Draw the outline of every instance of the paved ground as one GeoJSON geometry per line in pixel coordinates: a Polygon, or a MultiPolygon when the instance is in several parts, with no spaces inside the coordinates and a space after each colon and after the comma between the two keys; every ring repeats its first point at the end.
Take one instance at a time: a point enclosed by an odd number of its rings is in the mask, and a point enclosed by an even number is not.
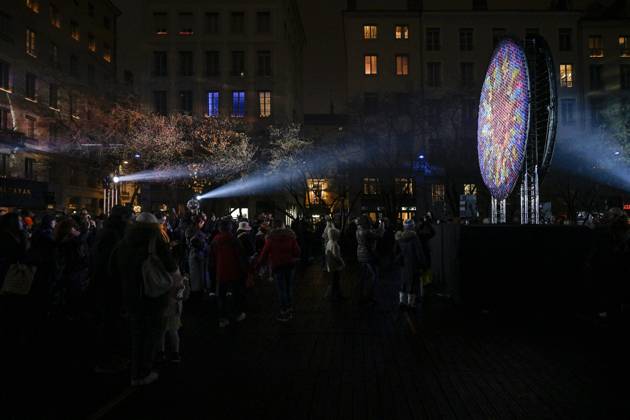
{"type": "MultiPolygon", "coordinates": [[[[141,389],[129,388],[126,375],[110,377],[92,374],[80,364],[71,368],[80,371],[79,380],[65,390],[52,388],[46,403],[45,418],[166,419],[418,419],[435,418],[530,419],[553,418],[630,418],[630,400],[627,396],[628,350],[617,333],[563,320],[502,319],[501,314],[473,314],[456,308],[437,298],[432,298],[415,314],[400,313],[395,304],[396,276],[388,276],[378,288],[378,304],[374,307],[362,307],[351,292],[354,277],[345,280],[345,290],[353,299],[339,304],[331,304],[323,298],[326,284],[317,267],[312,267],[300,278],[297,293],[296,318],[288,325],[275,322],[275,298],[270,284],[260,284],[255,291],[247,321],[225,330],[219,330],[213,310],[206,303],[187,306],[183,331],[183,361],[180,366],[164,368],[159,382],[141,389]]],[[[67,366],[59,366],[59,379],[68,371],[67,366]]]]}

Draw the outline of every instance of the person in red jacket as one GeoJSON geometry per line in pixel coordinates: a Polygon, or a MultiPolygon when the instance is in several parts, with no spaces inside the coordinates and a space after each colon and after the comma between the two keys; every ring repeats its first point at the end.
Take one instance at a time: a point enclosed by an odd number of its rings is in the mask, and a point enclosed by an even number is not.
{"type": "Polygon", "coordinates": [[[212,241],[210,247],[210,255],[213,269],[215,270],[218,292],[218,304],[220,315],[219,326],[223,328],[229,325],[227,306],[227,298],[228,294],[232,294],[232,313],[239,314],[235,317],[236,321],[241,321],[245,319],[246,315],[242,308],[243,296],[243,289],[245,277],[244,253],[237,239],[232,233],[232,220],[222,220],[219,225],[219,232],[212,241]]]}
{"type": "Polygon", "coordinates": [[[289,321],[293,315],[293,304],[292,300],[293,288],[293,280],[296,263],[299,261],[301,252],[297,242],[295,233],[290,229],[286,228],[284,224],[281,220],[274,220],[273,224],[273,228],[267,236],[264,246],[257,262],[258,267],[269,260],[278,293],[281,313],[277,318],[278,321],[285,322],[289,321]]]}

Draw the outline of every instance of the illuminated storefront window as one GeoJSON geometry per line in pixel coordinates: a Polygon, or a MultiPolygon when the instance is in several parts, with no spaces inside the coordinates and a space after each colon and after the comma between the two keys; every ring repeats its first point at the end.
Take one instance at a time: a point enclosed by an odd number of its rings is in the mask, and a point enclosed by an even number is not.
{"type": "Polygon", "coordinates": [[[618,42],[620,50],[620,56],[623,57],[630,57],[630,37],[627,35],[620,35],[618,39],[618,42]]]}
{"type": "Polygon", "coordinates": [[[404,195],[413,195],[414,189],[414,183],[412,178],[396,178],[395,180],[397,193],[404,195]]]}
{"type": "Polygon", "coordinates": [[[217,91],[211,91],[209,92],[208,93],[208,116],[218,116],[219,114],[219,92],[217,91]]]}
{"type": "Polygon", "coordinates": [[[245,117],[245,91],[233,91],[232,94],[232,117],[245,117]]]}

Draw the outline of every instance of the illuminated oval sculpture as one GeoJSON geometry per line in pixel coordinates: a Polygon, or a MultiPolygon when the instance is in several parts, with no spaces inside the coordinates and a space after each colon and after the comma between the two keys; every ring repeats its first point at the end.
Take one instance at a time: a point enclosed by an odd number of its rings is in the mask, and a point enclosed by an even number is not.
{"type": "Polygon", "coordinates": [[[481,175],[492,196],[498,200],[505,200],[512,191],[519,179],[526,155],[530,107],[529,73],[525,51],[518,43],[511,39],[504,39],[499,43],[494,52],[484,80],[480,101],[478,121],[478,156],[481,175]]]}

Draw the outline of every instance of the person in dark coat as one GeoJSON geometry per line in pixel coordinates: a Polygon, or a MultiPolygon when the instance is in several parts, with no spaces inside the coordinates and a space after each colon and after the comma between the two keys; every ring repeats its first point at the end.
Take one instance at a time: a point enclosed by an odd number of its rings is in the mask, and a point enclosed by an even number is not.
{"type": "Polygon", "coordinates": [[[115,372],[125,367],[122,359],[123,337],[121,333],[124,329],[121,315],[123,311],[122,304],[122,286],[120,277],[113,276],[109,268],[110,259],[116,246],[123,238],[132,213],[130,208],[116,204],[110,211],[110,215],[97,235],[91,250],[91,276],[90,291],[92,299],[99,321],[99,331],[96,348],[97,360],[95,371],[100,372],[115,372]]]}
{"type": "Polygon", "coordinates": [[[356,256],[357,254],[357,260],[361,266],[360,293],[362,302],[375,302],[374,297],[374,290],[377,278],[377,261],[376,252],[378,240],[382,239],[384,232],[384,225],[380,221],[377,228],[373,229],[370,221],[368,217],[364,215],[359,218],[356,234],[357,246],[356,256]]]}
{"type": "Polygon", "coordinates": [[[111,260],[111,267],[112,275],[122,280],[122,287],[123,305],[129,316],[131,335],[131,386],[145,385],[154,382],[159,376],[157,372],[153,370],[153,365],[166,323],[165,312],[168,305],[169,293],[154,298],[146,296],[144,292],[144,282],[142,272],[142,266],[149,254],[150,243],[155,243],[155,254],[163,264],[165,270],[170,273],[174,279],[173,289],[181,288],[182,282],[177,265],[170,253],[169,246],[162,240],[160,231],[159,222],[152,213],[141,213],[136,219],[135,223],[129,226],[124,237],[114,251],[111,260]]]}
{"type": "Polygon", "coordinates": [[[56,287],[62,290],[64,300],[66,317],[72,320],[83,316],[87,307],[86,294],[89,283],[89,254],[78,224],[73,218],[66,218],[58,223],[55,228],[54,235],[56,246],[56,287]]]}
{"type": "Polygon", "coordinates": [[[41,222],[34,230],[31,241],[31,246],[28,252],[29,256],[28,258],[34,265],[37,269],[35,273],[33,284],[31,291],[31,295],[37,302],[38,311],[43,315],[50,309],[51,299],[51,294],[55,279],[55,252],[56,244],[54,238],[54,232],[56,220],[53,214],[45,214],[42,218],[41,222]]]}
{"type": "Polygon", "coordinates": [[[417,295],[421,295],[422,289],[420,276],[426,265],[426,259],[423,252],[420,240],[414,229],[415,225],[412,219],[406,219],[403,225],[403,231],[396,232],[396,260],[401,267],[401,289],[399,293],[399,303],[401,308],[408,307],[415,308],[417,295]]]}
{"type": "Polygon", "coordinates": [[[215,273],[218,290],[217,294],[220,314],[219,326],[223,328],[230,324],[229,317],[235,318],[237,322],[244,320],[247,315],[243,312],[242,303],[242,284],[244,280],[245,273],[244,252],[238,240],[232,233],[232,221],[228,219],[221,221],[219,225],[219,233],[215,236],[210,245],[210,253],[211,265],[215,273]],[[228,311],[227,302],[228,294],[232,294],[234,306],[228,311]]]}

